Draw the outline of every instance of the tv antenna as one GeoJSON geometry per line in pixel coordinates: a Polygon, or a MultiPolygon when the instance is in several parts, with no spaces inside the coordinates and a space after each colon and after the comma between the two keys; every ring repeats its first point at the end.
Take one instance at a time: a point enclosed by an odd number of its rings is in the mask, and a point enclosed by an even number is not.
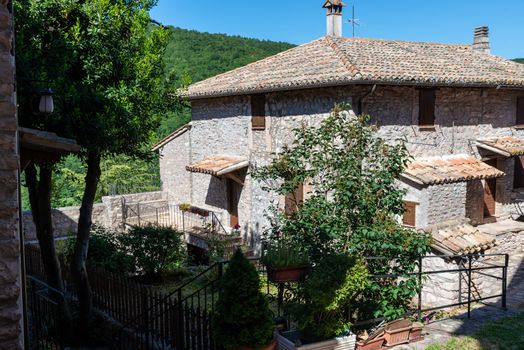
{"type": "Polygon", "coordinates": [[[355,36],[355,28],[356,26],[360,26],[360,20],[355,18],[355,8],[353,4],[352,9],[352,16],[348,21],[352,27],[352,33],[353,39],[355,36]]]}

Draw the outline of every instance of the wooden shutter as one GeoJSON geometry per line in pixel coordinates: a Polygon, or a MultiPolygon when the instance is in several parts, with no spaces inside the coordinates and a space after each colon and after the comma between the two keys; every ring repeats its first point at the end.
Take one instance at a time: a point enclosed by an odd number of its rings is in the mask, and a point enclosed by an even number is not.
{"type": "Polygon", "coordinates": [[[519,126],[524,126],[524,97],[519,97],[517,100],[517,108],[516,125],[519,126]]]}
{"type": "Polygon", "coordinates": [[[435,105],[436,97],[434,89],[420,89],[419,92],[419,126],[434,126],[435,122],[435,105]]]}
{"type": "Polygon", "coordinates": [[[524,188],[524,156],[517,156],[515,157],[514,158],[515,162],[514,173],[514,188],[524,188]]]}
{"type": "Polygon", "coordinates": [[[265,107],[265,95],[252,95],[251,98],[252,123],[252,129],[257,130],[264,130],[266,126],[265,107]]]}
{"type": "Polygon", "coordinates": [[[404,201],[404,207],[405,211],[403,215],[403,224],[407,226],[410,226],[415,227],[416,225],[416,207],[418,203],[409,201],[404,201]]]}
{"type": "Polygon", "coordinates": [[[304,185],[302,184],[292,193],[290,193],[286,194],[285,201],[285,212],[288,216],[289,215],[297,211],[298,207],[299,204],[303,202],[304,198],[304,185]]]}

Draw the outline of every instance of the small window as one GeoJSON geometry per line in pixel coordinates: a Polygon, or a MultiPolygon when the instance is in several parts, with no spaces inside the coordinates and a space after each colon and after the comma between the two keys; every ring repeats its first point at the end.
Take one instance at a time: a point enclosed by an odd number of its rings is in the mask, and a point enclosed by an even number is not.
{"type": "Polygon", "coordinates": [[[303,202],[304,198],[304,185],[302,184],[292,193],[290,193],[286,194],[285,199],[285,214],[290,215],[298,210],[298,206],[303,202]]]}
{"type": "Polygon", "coordinates": [[[407,226],[415,227],[416,225],[416,207],[418,203],[409,201],[405,201],[403,202],[405,211],[404,210],[403,219],[403,224],[407,226]]]}
{"type": "Polygon", "coordinates": [[[513,188],[516,189],[520,188],[524,188],[524,156],[515,156],[514,159],[515,163],[514,172],[514,184],[513,188]]]}
{"type": "Polygon", "coordinates": [[[516,125],[520,127],[524,127],[524,97],[519,97],[517,100],[517,110],[516,121],[516,125]]]}
{"type": "Polygon", "coordinates": [[[419,126],[426,127],[431,127],[435,125],[435,103],[436,97],[434,89],[420,89],[419,92],[419,126]]]}
{"type": "Polygon", "coordinates": [[[253,130],[264,130],[266,126],[265,107],[265,95],[251,95],[252,127],[253,130]]]}

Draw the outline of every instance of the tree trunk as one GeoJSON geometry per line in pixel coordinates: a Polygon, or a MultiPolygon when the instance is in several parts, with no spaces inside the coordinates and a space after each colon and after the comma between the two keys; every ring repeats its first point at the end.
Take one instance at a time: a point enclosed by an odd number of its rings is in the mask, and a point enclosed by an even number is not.
{"type": "Polygon", "coordinates": [[[62,276],[61,266],[56,252],[55,245],[52,218],[51,203],[52,181],[52,165],[43,164],[39,166],[39,170],[38,174],[34,163],[32,161],[28,166],[25,171],[31,209],[41,253],[42,262],[47,279],[47,283],[52,287],[63,294],[50,292],[49,297],[60,305],[61,321],[59,326],[64,330],[64,334],[69,334],[72,318],[67,300],[65,297],[65,285],[62,276]]]}
{"type": "Polygon", "coordinates": [[[62,276],[60,263],[56,252],[54,239],[51,208],[52,174],[52,165],[40,165],[38,176],[35,165],[32,163],[26,168],[26,180],[28,187],[29,196],[33,219],[36,228],[36,232],[40,247],[43,266],[46,273],[47,281],[50,286],[62,292],[65,290],[62,276]]]}
{"type": "Polygon", "coordinates": [[[85,186],[78,224],[77,236],[71,270],[77,287],[79,306],[79,330],[84,338],[87,338],[89,331],[89,324],[91,316],[92,300],[91,291],[86,266],[86,262],[88,251],[90,232],[92,224],[92,217],[93,205],[101,173],[100,164],[100,153],[97,151],[92,151],[88,153],[87,164],[87,172],[85,180],[85,186]]]}

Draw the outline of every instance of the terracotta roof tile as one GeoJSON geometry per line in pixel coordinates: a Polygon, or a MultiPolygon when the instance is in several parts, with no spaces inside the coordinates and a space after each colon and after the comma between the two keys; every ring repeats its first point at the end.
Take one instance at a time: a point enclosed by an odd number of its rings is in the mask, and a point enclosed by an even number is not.
{"type": "Polygon", "coordinates": [[[410,163],[402,174],[403,177],[425,185],[429,185],[467,181],[477,179],[494,178],[504,176],[503,172],[471,156],[465,155],[450,156],[435,158],[417,159],[410,163]]]}
{"type": "Polygon", "coordinates": [[[197,98],[277,91],[318,87],[344,85],[355,83],[369,83],[448,86],[524,86],[524,65],[486,53],[474,51],[471,45],[465,45],[418,42],[392,41],[375,39],[324,37],[291,49],[270,57],[191,85],[188,92],[190,98],[197,98]]]}
{"type": "Polygon", "coordinates": [[[216,155],[207,158],[201,161],[191,165],[186,166],[186,170],[192,172],[202,173],[209,174],[215,176],[221,176],[236,170],[249,166],[249,163],[247,159],[239,157],[228,156],[222,155],[216,155]]]}
{"type": "Polygon", "coordinates": [[[495,153],[503,155],[507,157],[520,155],[524,155],[524,141],[512,136],[511,136],[487,140],[476,140],[479,147],[487,149],[495,153]]]}
{"type": "Polygon", "coordinates": [[[481,252],[493,247],[497,244],[495,237],[482,232],[470,225],[466,224],[463,225],[439,229],[433,230],[432,235],[434,240],[433,247],[438,250],[446,254],[469,254],[481,252]]]}

